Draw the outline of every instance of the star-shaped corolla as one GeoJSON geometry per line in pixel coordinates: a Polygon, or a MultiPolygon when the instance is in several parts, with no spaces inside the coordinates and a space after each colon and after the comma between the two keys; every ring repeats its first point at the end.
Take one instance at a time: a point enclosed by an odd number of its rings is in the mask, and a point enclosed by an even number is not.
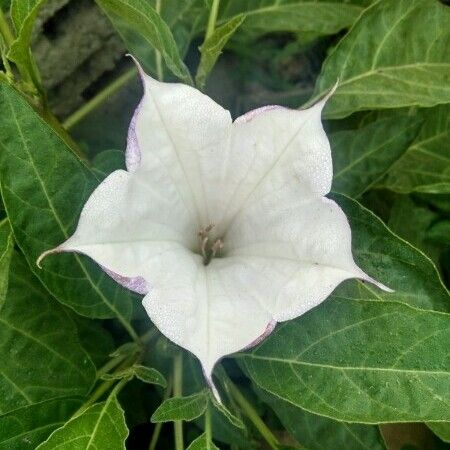
{"type": "Polygon", "coordinates": [[[82,211],[76,231],[68,240],[50,252],[80,252],[92,258],[120,283],[144,295],[143,304],[150,318],[163,334],[198,357],[209,383],[215,363],[222,357],[255,344],[269,334],[277,323],[300,316],[326,299],[339,283],[350,278],[359,278],[379,285],[355,264],[351,250],[351,231],[344,213],[336,203],[324,197],[330,191],[332,179],[332,162],[329,142],[321,124],[321,114],[326,98],[306,110],[293,110],[276,106],[265,107],[250,112],[233,121],[229,112],[192,86],[158,82],[140,70],[145,92],[131,122],[126,153],[126,170],[118,170],[109,175],[92,194],[82,211]]]}

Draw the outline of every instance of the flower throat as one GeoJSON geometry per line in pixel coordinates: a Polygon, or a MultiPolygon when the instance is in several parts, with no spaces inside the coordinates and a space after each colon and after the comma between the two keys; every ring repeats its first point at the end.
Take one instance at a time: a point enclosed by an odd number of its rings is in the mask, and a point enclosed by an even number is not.
{"type": "Polygon", "coordinates": [[[215,227],[214,223],[200,229],[197,234],[199,238],[200,242],[200,252],[203,258],[203,262],[205,266],[209,264],[212,259],[222,250],[224,245],[222,239],[218,238],[214,240],[211,240],[209,235],[210,231],[215,227]]]}

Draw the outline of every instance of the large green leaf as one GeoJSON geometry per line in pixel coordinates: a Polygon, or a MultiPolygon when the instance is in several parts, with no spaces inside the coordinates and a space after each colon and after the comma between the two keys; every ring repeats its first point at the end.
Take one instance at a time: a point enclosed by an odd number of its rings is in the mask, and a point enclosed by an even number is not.
{"type": "Polygon", "coordinates": [[[34,63],[31,58],[31,51],[30,49],[33,25],[39,10],[46,0],[12,0],[11,5],[11,17],[16,30],[17,38],[12,44],[8,53],[8,59],[9,59],[19,65],[25,67],[27,72],[32,72],[32,66],[34,63]]]}
{"type": "Polygon", "coordinates": [[[439,256],[441,252],[445,247],[445,239],[450,239],[450,220],[439,220],[439,214],[426,206],[415,203],[410,196],[402,195],[396,196],[392,206],[387,224],[392,231],[425,253],[437,264],[439,261],[439,256]]]}
{"type": "Polygon", "coordinates": [[[175,397],[165,400],[157,409],[153,414],[151,418],[152,423],[182,420],[188,421],[193,420],[201,416],[205,412],[208,402],[208,397],[207,392],[203,391],[186,397],[175,397]]]}
{"type": "Polygon", "coordinates": [[[53,300],[31,273],[25,262],[18,254],[13,254],[7,298],[0,312],[0,449],[32,449],[54,429],[66,420],[80,404],[81,398],[87,394],[95,380],[95,369],[88,356],[79,343],[76,328],[70,316],[57,302],[53,300]]]}
{"type": "Polygon", "coordinates": [[[333,158],[334,173],[333,182],[333,190],[342,193],[355,197],[359,196],[372,187],[391,167],[405,152],[419,130],[420,121],[405,115],[397,115],[381,119],[355,130],[347,130],[334,133],[330,135],[333,158]]]}
{"type": "MultiPolygon", "coordinates": [[[[184,57],[192,40],[204,25],[206,16],[204,6],[202,0],[184,0],[181,5],[179,0],[165,0],[160,3],[161,8],[160,15],[172,32],[178,47],[181,59],[184,57]]],[[[149,44],[147,40],[139,31],[120,16],[110,12],[109,17],[113,25],[124,41],[127,48],[140,62],[146,71],[155,76],[157,75],[156,61],[157,59],[155,48],[149,44]]],[[[164,78],[171,76],[167,72],[166,68],[163,64],[163,70],[164,78]]],[[[149,3],[155,8],[155,0],[149,0],[149,3]]]]}
{"type": "Polygon", "coordinates": [[[317,35],[333,34],[352,25],[364,8],[359,5],[333,0],[321,0],[317,1],[303,0],[229,0],[224,3],[219,15],[220,21],[228,20],[238,14],[242,13],[246,14],[247,18],[242,28],[254,35],[274,32],[313,32],[317,35]]]}
{"type": "Polygon", "coordinates": [[[316,94],[320,96],[340,80],[338,88],[324,110],[326,116],[335,118],[344,117],[356,111],[383,108],[395,108],[414,105],[430,107],[439,104],[450,102],[450,60],[448,50],[450,43],[450,9],[436,0],[382,0],[365,10],[349,32],[339,43],[326,59],[316,86],[316,94]]]}
{"type": "Polygon", "coordinates": [[[7,291],[8,286],[9,274],[10,262],[14,247],[12,232],[8,219],[3,219],[0,223],[0,311],[4,302],[7,291]]]}
{"type": "Polygon", "coordinates": [[[431,193],[450,193],[450,105],[444,105],[421,112],[425,118],[425,122],[422,127],[420,133],[404,155],[392,168],[385,179],[381,182],[380,186],[402,193],[418,192],[431,193]]]}
{"type": "Polygon", "coordinates": [[[125,440],[128,435],[128,430],[125,421],[124,412],[118,402],[114,391],[105,402],[95,404],[89,408],[80,415],[76,416],[69,421],[62,427],[54,431],[46,441],[37,447],[37,450],[68,449],[67,450],[98,450],[102,449],[113,450],[125,450],[125,440]]]}
{"type": "Polygon", "coordinates": [[[393,301],[408,304],[414,307],[445,312],[450,312],[450,299],[446,290],[432,261],[420,251],[390,231],[379,218],[356,202],[342,195],[335,194],[335,199],[343,209],[350,223],[352,230],[352,248],[356,262],[368,273],[373,277],[394,289],[395,293],[387,293],[368,284],[353,280],[342,283],[335,291],[333,296],[337,297],[361,300],[393,301]]]}
{"type": "Polygon", "coordinates": [[[338,449],[353,450],[385,450],[386,448],[378,427],[373,425],[354,424],[336,421],[325,417],[312,414],[292,404],[266,392],[260,389],[256,389],[258,396],[272,408],[286,429],[301,445],[306,447],[311,450],[334,450],[338,449]]]}
{"type": "Polygon", "coordinates": [[[221,26],[217,28],[209,38],[205,40],[205,41],[200,48],[201,56],[200,62],[196,74],[196,83],[201,89],[204,85],[208,75],[213,68],[225,45],[230,38],[245,20],[245,15],[238,15],[221,26]]]}
{"type": "Polygon", "coordinates": [[[42,252],[55,247],[67,239],[75,227],[81,208],[98,182],[94,175],[75,156],[49,125],[45,123],[13,88],[0,83],[0,109],[2,116],[0,123],[0,144],[1,156],[0,165],[2,197],[17,242],[24,253],[33,271],[56,298],[82,315],[99,318],[117,318],[129,329],[128,320],[132,312],[132,294],[114,282],[95,264],[84,256],[65,254],[48,257],[43,264],[43,270],[38,270],[35,261],[42,252]]]}
{"type": "Polygon", "coordinates": [[[186,83],[191,84],[192,82],[189,72],[182,60],[174,37],[168,25],[163,19],[155,10],[147,0],[96,0],[99,5],[111,19],[114,25],[115,18],[118,18],[126,23],[141,35],[147,42],[151,46],[160,52],[167,66],[172,72],[177,77],[186,83]]]}
{"type": "Polygon", "coordinates": [[[260,346],[242,357],[249,375],[258,386],[283,399],[310,412],[348,422],[369,423],[446,420],[450,419],[448,404],[450,397],[450,361],[448,357],[448,344],[450,337],[450,315],[417,309],[397,303],[336,298],[332,296],[329,300],[298,319],[281,324],[260,346]]]}

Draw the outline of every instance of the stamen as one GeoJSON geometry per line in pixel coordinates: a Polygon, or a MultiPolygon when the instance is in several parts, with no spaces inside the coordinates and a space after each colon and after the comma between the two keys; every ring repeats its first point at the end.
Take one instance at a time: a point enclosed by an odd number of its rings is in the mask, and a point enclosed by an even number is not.
{"type": "Polygon", "coordinates": [[[203,258],[204,265],[208,265],[212,258],[213,258],[222,250],[224,246],[223,242],[220,238],[216,239],[212,245],[209,245],[210,241],[209,236],[209,232],[215,227],[214,223],[200,229],[197,234],[200,239],[200,251],[203,258]]]}
{"type": "Polygon", "coordinates": [[[212,257],[215,257],[217,253],[221,250],[222,250],[224,245],[222,240],[219,237],[213,244],[211,248],[212,257]]]}

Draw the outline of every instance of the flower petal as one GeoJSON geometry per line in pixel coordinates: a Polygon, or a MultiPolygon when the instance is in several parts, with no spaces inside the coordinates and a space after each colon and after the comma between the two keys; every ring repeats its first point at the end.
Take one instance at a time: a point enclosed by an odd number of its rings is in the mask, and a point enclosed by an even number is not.
{"type": "Polygon", "coordinates": [[[190,253],[189,249],[196,245],[196,230],[192,216],[176,190],[164,174],[155,171],[149,179],[142,173],[131,174],[122,170],[117,170],[108,176],[95,190],[83,208],[76,231],[67,241],[57,247],[57,251],[73,251],[88,255],[98,263],[114,278],[123,285],[141,293],[147,292],[143,280],[150,284],[154,277],[161,275],[163,263],[172,264],[181,254],[190,253]]]}
{"type": "Polygon", "coordinates": [[[328,97],[308,109],[296,110],[274,106],[264,107],[241,116],[234,122],[229,146],[217,163],[227,174],[221,181],[218,187],[222,198],[216,199],[218,222],[222,224],[222,231],[226,230],[237,213],[256,197],[264,195],[278,189],[288,183],[296,186],[298,196],[305,198],[315,198],[323,196],[330,191],[332,179],[332,165],[330,145],[321,123],[321,112],[328,97]]]}
{"type": "MultiPolygon", "coordinates": [[[[298,196],[295,190],[285,187],[249,204],[237,216],[232,226],[224,238],[226,254],[226,259],[235,259],[236,264],[246,265],[242,277],[253,277],[260,287],[265,306],[277,322],[294,318],[306,312],[319,304],[328,297],[338,284],[349,278],[360,278],[370,282],[374,281],[355,264],[351,250],[351,230],[344,213],[336,203],[326,198],[304,199],[298,196]]],[[[384,286],[375,282],[380,288],[390,290],[384,286]]]]}
{"type": "Polygon", "coordinates": [[[240,350],[257,341],[260,336],[265,334],[269,326],[274,329],[270,312],[260,306],[260,301],[264,300],[253,294],[253,290],[259,288],[252,283],[253,279],[240,280],[239,268],[235,266],[234,260],[226,258],[213,259],[208,266],[204,266],[202,259],[195,254],[191,259],[185,258],[183,262],[183,270],[179,273],[170,270],[164,279],[155,279],[152,285],[152,289],[143,300],[143,304],[149,316],[162,333],[177,344],[190,351],[200,360],[207,379],[210,380],[214,364],[222,357],[240,350]]]}
{"type": "Polygon", "coordinates": [[[144,87],[144,95],[135,113],[129,129],[127,152],[127,166],[129,170],[146,172],[153,169],[155,158],[168,173],[179,190],[186,204],[192,204],[199,227],[207,225],[210,221],[207,210],[209,186],[205,186],[204,179],[213,176],[220,162],[215,159],[229,138],[230,128],[232,123],[230,113],[198,90],[184,84],[159,82],[144,73],[141,68],[141,75],[144,87]]]}
{"type": "Polygon", "coordinates": [[[158,82],[140,70],[144,86],[144,96],[133,118],[129,132],[127,152],[127,166],[130,171],[147,170],[148,159],[158,159],[180,191],[187,204],[192,204],[200,227],[213,223],[217,225],[216,234],[221,235],[234,216],[252,195],[276,188],[287,180],[297,185],[299,194],[307,197],[324,195],[330,191],[332,176],[332,167],[330,145],[321,123],[321,113],[328,96],[310,108],[303,110],[294,110],[277,106],[270,106],[251,111],[232,123],[230,113],[196,89],[182,84],[158,82]]]}

